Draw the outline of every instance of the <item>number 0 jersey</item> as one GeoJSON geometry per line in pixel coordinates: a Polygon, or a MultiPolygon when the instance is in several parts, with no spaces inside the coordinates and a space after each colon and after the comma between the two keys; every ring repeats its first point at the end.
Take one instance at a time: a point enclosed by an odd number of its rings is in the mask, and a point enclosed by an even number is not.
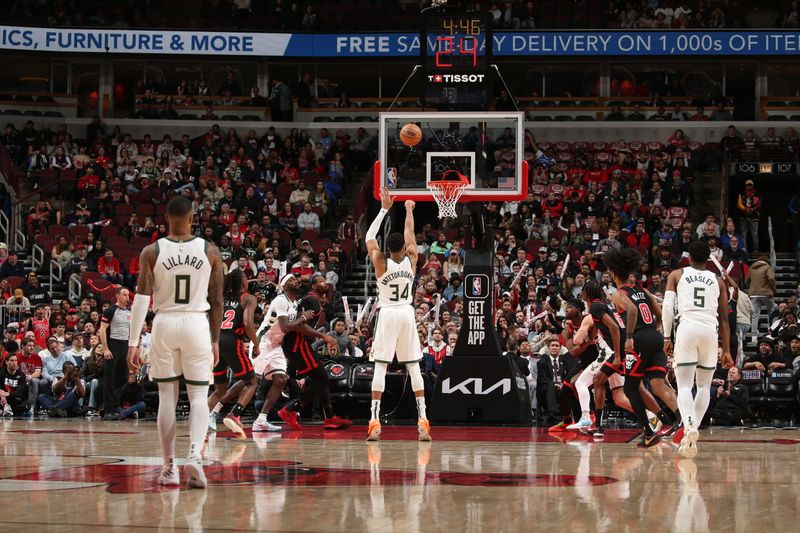
{"type": "MultiPolygon", "coordinates": [[[[640,285],[637,283],[633,285],[624,285],[618,290],[624,290],[637,309],[638,316],[635,331],[626,333],[633,335],[645,329],[656,329],[654,314],[651,305],[651,299],[640,285]]],[[[627,324],[627,314],[624,310],[620,310],[620,315],[623,322],[627,324]]]]}
{"type": "Polygon", "coordinates": [[[208,289],[211,272],[211,264],[206,252],[206,240],[195,238],[180,242],[167,238],[156,240],[156,259],[154,269],[154,282],[153,286],[154,310],[158,312],[205,312],[209,310],[208,289]]]}
{"type": "Polygon", "coordinates": [[[409,258],[405,257],[400,263],[396,262],[389,257],[386,257],[386,271],[381,277],[377,279],[378,291],[379,296],[378,301],[381,308],[388,307],[406,305],[412,304],[413,298],[413,286],[415,275],[409,258]]]}
{"type": "Polygon", "coordinates": [[[700,270],[690,267],[683,267],[676,289],[676,306],[677,316],[680,322],[690,321],[716,330],[718,323],[718,307],[720,288],[715,274],[707,270],[700,270]]]}

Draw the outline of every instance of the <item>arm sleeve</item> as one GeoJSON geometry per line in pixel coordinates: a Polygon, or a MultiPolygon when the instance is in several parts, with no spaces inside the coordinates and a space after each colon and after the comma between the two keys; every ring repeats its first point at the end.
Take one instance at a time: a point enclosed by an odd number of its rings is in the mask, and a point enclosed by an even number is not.
{"type": "Polygon", "coordinates": [[[383,220],[385,216],[388,212],[388,210],[382,208],[379,212],[375,218],[367,231],[366,236],[367,241],[376,239],[379,230],[383,220]]]}
{"type": "Polygon", "coordinates": [[[129,346],[134,347],[138,346],[140,343],[142,328],[145,321],[150,303],[150,295],[136,294],[131,307],[131,318],[129,338],[129,346]]]}
{"type": "Polygon", "coordinates": [[[676,293],[673,291],[666,291],[664,297],[662,308],[662,318],[663,332],[665,339],[672,339],[674,317],[674,310],[676,297],[676,293]]]}
{"type": "Polygon", "coordinates": [[[116,306],[112,305],[107,308],[103,313],[101,318],[101,322],[108,324],[110,324],[116,311],[116,306]]]}

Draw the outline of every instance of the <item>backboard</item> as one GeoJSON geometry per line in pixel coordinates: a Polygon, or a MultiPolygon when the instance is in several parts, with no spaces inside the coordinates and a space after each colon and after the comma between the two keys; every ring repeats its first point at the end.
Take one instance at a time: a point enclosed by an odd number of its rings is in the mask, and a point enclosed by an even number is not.
{"type": "Polygon", "coordinates": [[[386,186],[396,200],[433,201],[431,194],[427,187],[427,182],[439,180],[449,171],[457,170],[470,181],[460,201],[503,201],[522,200],[527,196],[528,164],[524,156],[524,113],[514,112],[380,112],[378,161],[374,165],[374,191],[377,199],[381,187],[386,186]],[[402,143],[399,136],[401,128],[410,122],[419,126],[423,134],[422,142],[410,148],[402,143]]]}

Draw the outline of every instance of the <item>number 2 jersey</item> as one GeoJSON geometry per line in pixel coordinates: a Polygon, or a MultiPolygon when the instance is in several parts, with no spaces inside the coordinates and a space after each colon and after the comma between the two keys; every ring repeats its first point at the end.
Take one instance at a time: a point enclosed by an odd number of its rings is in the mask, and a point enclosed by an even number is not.
{"type": "Polygon", "coordinates": [[[207,242],[199,237],[180,242],[167,237],[156,240],[156,258],[153,271],[154,281],[153,286],[154,310],[158,312],[191,312],[204,313],[209,310],[208,289],[212,268],[206,252],[207,242]]]}
{"type": "Polygon", "coordinates": [[[224,303],[224,308],[223,321],[221,325],[221,333],[242,337],[245,335],[244,314],[244,307],[241,301],[245,294],[241,294],[237,300],[226,300],[224,303]]]}
{"type": "Polygon", "coordinates": [[[406,257],[398,263],[388,257],[386,259],[386,271],[381,277],[377,279],[378,291],[378,302],[381,308],[396,306],[407,305],[412,304],[414,294],[412,289],[415,277],[414,270],[408,257],[406,257]]]}
{"type": "Polygon", "coordinates": [[[720,291],[720,287],[715,274],[707,270],[699,270],[692,267],[683,267],[676,289],[676,309],[679,322],[690,322],[705,326],[716,331],[718,324],[718,306],[720,291]]]}

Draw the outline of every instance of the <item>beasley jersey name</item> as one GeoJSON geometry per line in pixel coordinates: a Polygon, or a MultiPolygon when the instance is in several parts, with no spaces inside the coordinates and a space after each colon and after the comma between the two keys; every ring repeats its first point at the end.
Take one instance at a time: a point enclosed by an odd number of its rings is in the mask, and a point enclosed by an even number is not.
{"type": "Polygon", "coordinates": [[[168,271],[175,267],[184,265],[198,270],[202,268],[204,264],[204,260],[198,257],[184,254],[185,255],[176,255],[168,257],[161,261],[161,263],[165,270],[168,271]]]}
{"type": "Polygon", "coordinates": [[[684,281],[690,284],[697,282],[704,284],[710,287],[714,285],[716,281],[716,279],[705,276],[700,275],[688,274],[683,277],[684,281]]]}

